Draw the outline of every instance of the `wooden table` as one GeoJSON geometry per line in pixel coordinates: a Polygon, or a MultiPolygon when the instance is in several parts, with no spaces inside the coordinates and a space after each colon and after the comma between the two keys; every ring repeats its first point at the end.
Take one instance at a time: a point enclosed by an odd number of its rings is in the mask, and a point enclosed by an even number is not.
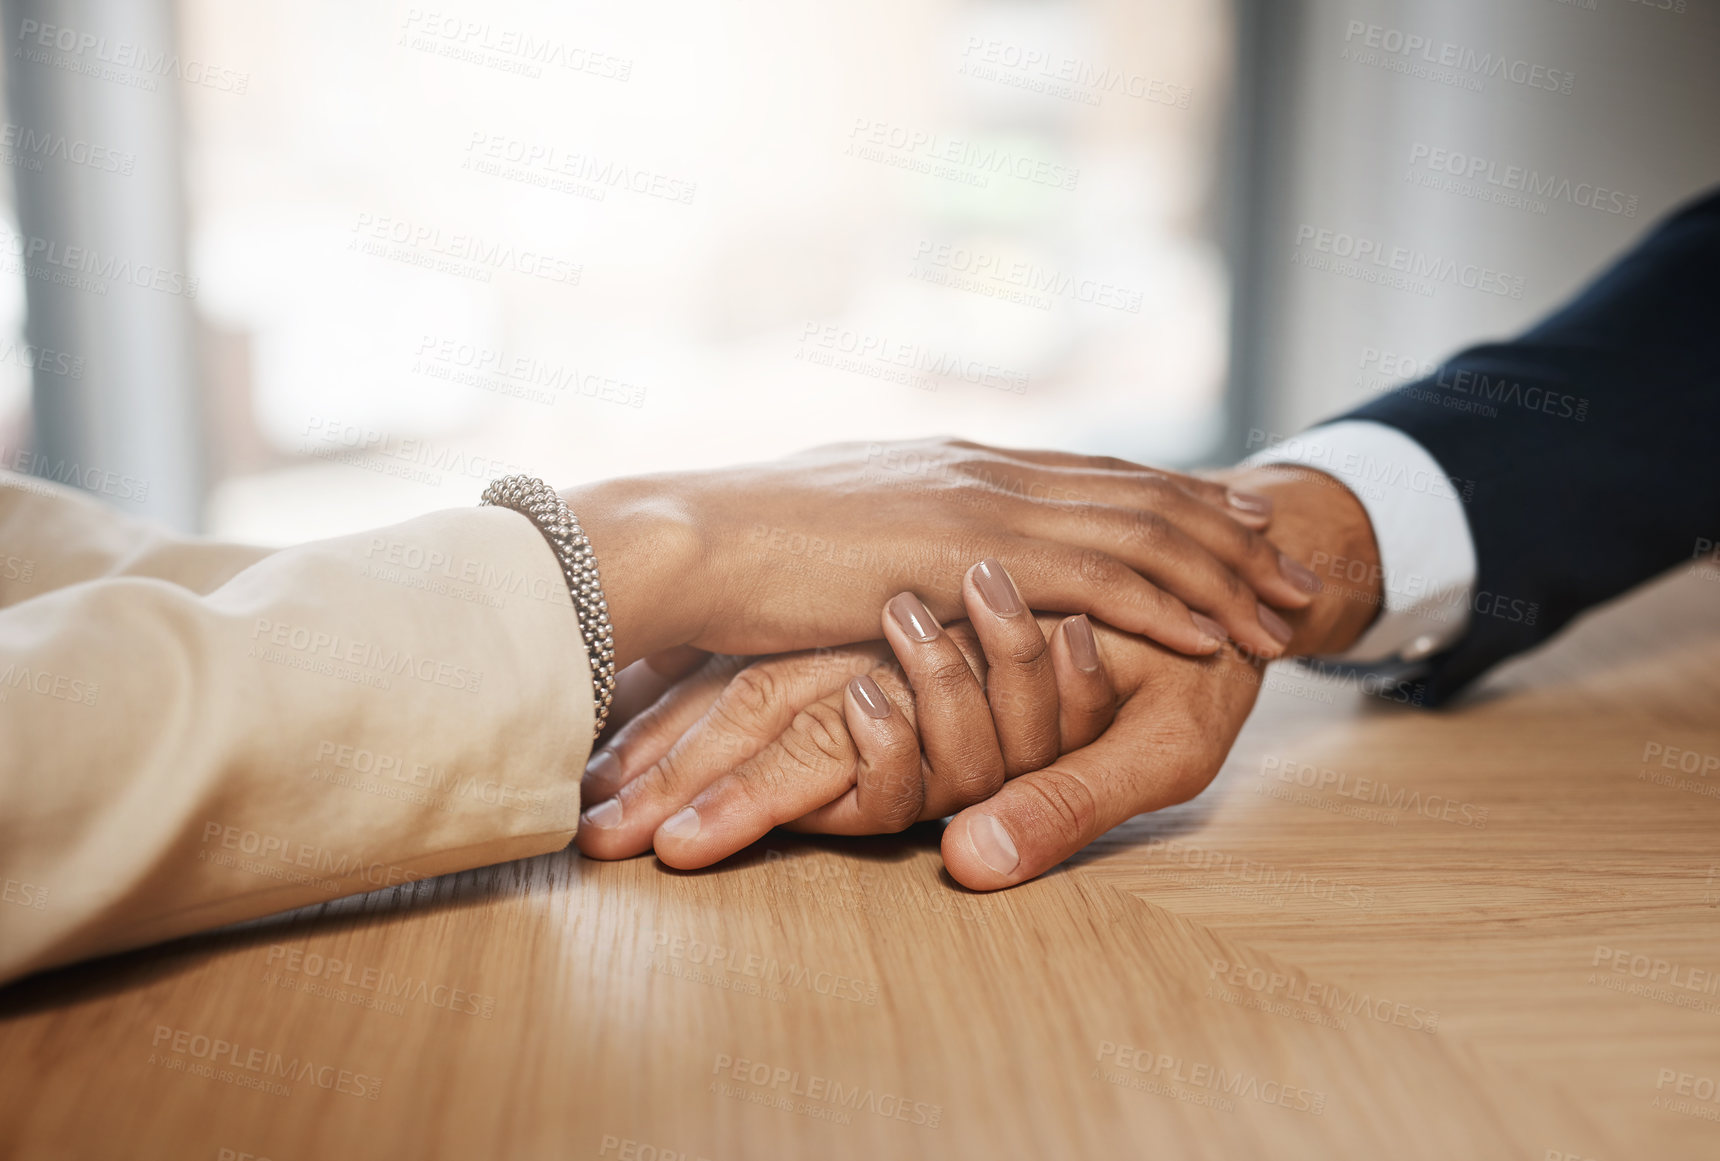
{"type": "Polygon", "coordinates": [[[1495,676],[1490,696],[1456,713],[1417,713],[1279,672],[1219,780],[1194,803],[1126,824],[1062,871],[1000,896],[969,895],[942,876],[932,829],[865,842],[776,839],[715,871],[682,875],[646,859],[607,865],[560,854],[422,883],[26,981],[0,995],[0,1154],[18,1157],[599,1159],[1230,1157],[1611,1159],[1720,1157],[1720,573],[1684,572],[1586,622],[1554,647],[1495,676]],[[218,1040],[300,1061],[298,1079],[274,1092],[242,1086],[255,1072],[202,1067],[218,1040]]]}

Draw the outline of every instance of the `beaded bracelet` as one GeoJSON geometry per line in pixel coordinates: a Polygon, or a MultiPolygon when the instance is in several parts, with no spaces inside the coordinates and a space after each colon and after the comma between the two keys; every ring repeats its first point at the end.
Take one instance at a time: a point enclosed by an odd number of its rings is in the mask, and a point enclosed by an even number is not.
{"type": "Polygon", "coordinates": [[[482,493],[481,504],[508,508],[529,518],[549,542],[559,562],[573,600],[592,675],[594,706],[594,738],[602,734],[610,711],[616,684],[613,631],[593,547],[573,513],[555,490],[542,480],[523,475],[510,475],[493,480],[482,493]]]}

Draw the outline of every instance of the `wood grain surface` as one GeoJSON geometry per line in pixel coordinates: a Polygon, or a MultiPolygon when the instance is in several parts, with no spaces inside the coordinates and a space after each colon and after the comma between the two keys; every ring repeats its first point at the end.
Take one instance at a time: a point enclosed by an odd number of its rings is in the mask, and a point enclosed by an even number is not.
{"type": "Polygon", "coordinates": [[[1551,648],[1495,674],[1482,698],[1453,713],[1390,706],[1280,666],[1220,779],[1194,803],[1125,824],[1057,874],[989,898],[962,891],[942,874],[932,827],[883,841],[773,839],[711,872],[676,874],[648,858],[604,865],[563,853],[386,891],[28,980],[0,994],[0,1154],[34,1158],[506,1158],[737,1161],[762,1158],[1716,1158],[1720,1144],[1720,573],[1685,570],[1580,625],[1551,648]],[[285,1084],[245,1065],[277,1053],[293,1067],[285,1084]]]}

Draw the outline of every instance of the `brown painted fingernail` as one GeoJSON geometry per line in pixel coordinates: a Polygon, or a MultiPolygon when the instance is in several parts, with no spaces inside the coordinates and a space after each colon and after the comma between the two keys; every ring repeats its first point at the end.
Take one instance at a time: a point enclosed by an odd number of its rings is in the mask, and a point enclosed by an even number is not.
{"type": "Polygon", "coordinates": [[[1235,510],[1257,518],[1269,517],[1273,510],[1272,500],[1250,492],[1227,491],[1227,502],[1235,510]]]}
{"type": "Polygon", "coordinates": [[[1100,660],[1095,637],[1088,618],[1083,614],[1066,620],[1063,624],[1065,639],[1069,649],[1071,659],[1078,669],[1089,673],[1100,669],[1100,660]]]}
{"type": "Polygon", "coordinates": [[[1264,605],[1259,605],[1258,610],[1258,619],[1263,628],[1281,645],[1286,645],[1294,635],[1294,630],[1283,618],[1264,605]]]}
{"type": "Polygon", "coordinates": [[[875,719],[882,719],[889,716],[890,707],[877,683],[870,676],[861,675],[851,679],[848,690],[867,715],[875,719]]]}
{"type": "Polygon", "coordinates": [[[1215,647],[1220,646],[1230,637],[1222,625],[1212,618],[1197,612],[1191,612],[1191,619],[1195,625],[1208,639],[1208,644],[1215,647]]]}
{"type": "Polygon", "coordinates": [[[973,573],[975,586],[987,607],[999,617],[1012,617],[1022,612],[1023,606],[1012,579],[1002,565],[994,558],[987,558],[974,566],[973,573]]]}
{"type": "Polygon", "coordinates": [[[902,593],[891,599],[888,605],[891,614],[906,635],[916,642],[928,642],[935,639],[941,627],[917,596],[911,593],[902,593]]]}
{"type": "Polygon", "coordinates": [[[1292,584],[1305,593],[1314,594],[1320,592],[1323,586],[1318,576],[1308,568],[1292,558],[1282,553],[1279,556],[1279,567],[1282,575],[1292,584]]]}

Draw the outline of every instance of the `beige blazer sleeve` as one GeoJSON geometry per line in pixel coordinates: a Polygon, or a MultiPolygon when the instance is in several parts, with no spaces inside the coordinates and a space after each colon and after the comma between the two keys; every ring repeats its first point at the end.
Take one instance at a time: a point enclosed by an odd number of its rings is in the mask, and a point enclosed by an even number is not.
{"type": "Polygon", "coordinates": [[[566,847],[577,823],[579,778],[590,747],[593,712],[586,656],[565,584],[550,548],[526,518],[494,507],[440,512],[377,531],[272,551],[173,537],[50,484],[0,472],[0,982],[46,967],[336,897],[566,847]]]}

